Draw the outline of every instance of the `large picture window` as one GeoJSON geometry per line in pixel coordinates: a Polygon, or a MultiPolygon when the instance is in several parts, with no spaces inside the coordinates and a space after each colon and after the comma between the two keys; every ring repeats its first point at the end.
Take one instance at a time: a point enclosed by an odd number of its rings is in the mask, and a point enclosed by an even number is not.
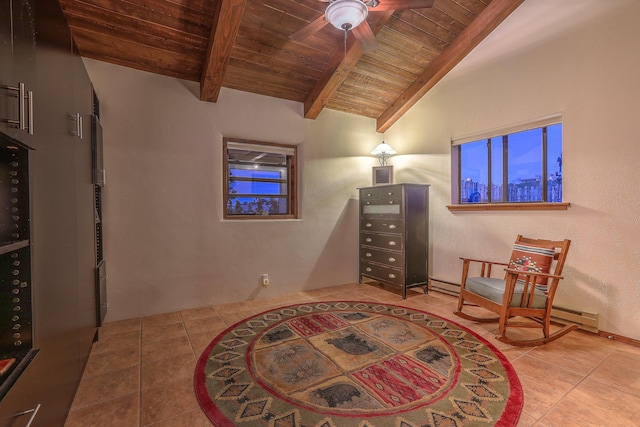
{"type": "Polygon", "coordinates": [[[297,218],[296,177],[296,158],[297,150],[296,146],[273,143],[224,138],[224,207],[224,218],[229,219],[282,219],[297,218]]]}
{"type": "Polygon", "coordinates": [[[455,174],[452,181],[454,185],[453,198],[454,203],[463,204],[483,204],[534,203],[538,202],[555,203],[562,203],[562,123],[557,119],[536,127],[485,136],[468,141],[454,142],[452,152],[452,158],[455,163],[453,169],[455,174]]]}

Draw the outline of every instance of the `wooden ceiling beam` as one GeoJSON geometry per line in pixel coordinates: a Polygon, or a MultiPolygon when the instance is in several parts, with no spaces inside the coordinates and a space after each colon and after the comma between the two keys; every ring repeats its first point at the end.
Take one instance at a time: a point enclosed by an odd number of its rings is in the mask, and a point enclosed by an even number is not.
{"type": "Polygon", "coordinates": [[[471,23],[425,70],[383,114],[377,120],[377,132],[385,132],[414,105],[468,54],[490,33],[520,5],[525,0],[493,0],[471,23]]]}
{"type": "Polygon", "coordinates": [[[216,102],[221,88],[224,77],[230,58],[235,39],[238,32],[246,4],[247,0],[221,0],[217,2],[206,54],[200,82],[200,100],[205,101],[216,102]]]}
{"type": "MultiPolygon", "coordinates": [[[[345,55],[342,50],[339,50],[331,65],[324,74],[312,90],[304,103],[304,118],[315,119],[329,102],[336,92],[344,82],[358,62],[364,53],[360,44],[352,39],[345,55]]],[[[377,34],[391,17],[394,10],[390,11],[371,13],[369,23],[374,34],[377,34]]]]}

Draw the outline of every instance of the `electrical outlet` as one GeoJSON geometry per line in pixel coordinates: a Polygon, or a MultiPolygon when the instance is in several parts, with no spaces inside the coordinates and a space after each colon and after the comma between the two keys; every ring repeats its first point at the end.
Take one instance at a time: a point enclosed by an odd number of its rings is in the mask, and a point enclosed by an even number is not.
{"type": "Polygon", "coordinates": [[[267,286],[269,285],[269,278],[268,274],[262,274],[262,285],[266,287],[267,286]]]}

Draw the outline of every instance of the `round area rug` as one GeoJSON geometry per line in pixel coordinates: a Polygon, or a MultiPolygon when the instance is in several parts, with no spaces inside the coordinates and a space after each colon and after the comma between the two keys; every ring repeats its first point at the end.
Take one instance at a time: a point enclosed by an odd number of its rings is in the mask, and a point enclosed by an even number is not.
{"type": "Polygon", "coordinates": [[[495,347],[469,329],[443,318],[416,309],[388,304],[344,301],[334,301],[287,306],[267,311],[237,323],[223,332],[207,347],[198,360],[194,378],[196,395],[203,410],[216,426],[322,427],[516,426],[523,406],[523,391],[513,367],[495,347]]]}

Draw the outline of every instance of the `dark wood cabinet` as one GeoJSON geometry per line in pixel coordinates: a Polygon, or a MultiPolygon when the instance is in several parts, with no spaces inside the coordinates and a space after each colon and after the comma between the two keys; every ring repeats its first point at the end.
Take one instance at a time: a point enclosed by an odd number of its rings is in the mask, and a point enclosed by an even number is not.
{"type": "Polygon", "coordinates": [[[35,52],[36,38],[34,8],[32,0],[3,0],[0,9],[0,82],[0,131],[21,142],[30,145],[33,141],[34,117],[32,109],[35,85],[35,52]]]}
{"type": "MultiPolygon", "coordinates": [[[[33,347],[38,353],[0,402],[0,427],[24,425],[31,419],[31,426],[63,426],[83,371],[96,333],[94,199],[92,165],[91,120],[93,97],[91,84],[81,59],[75,52],[70,32],[58,2],[45,0],[11,0],[14,6],[11,24],[14,30],[23,24],[31,25],[33,61],[29,62],[27,54],[14,51],[11,56],[0,48],[0,64],[11,61],[13,78],[19,82],[25,74],[32,81],[33,135],[15,127],[3,128],[2,133],[10,132],[19,141],[29,146],[30,232],[33,347]],[[30,13],[16,14],[16,5],[30,13]]],[[[16,100],[8,98],[13,94],[2,91],[0,95],[0,104],[12,106],[16,100]]],[[[4,37],[6,18],[0,17],[0,37],[4,37]]]]}
{"type": "Polygon", "coordinates": [[[428,185],[412,184],[397,184],[359,188],[360,204],[359,249],[360,257],[360,283],[366,277],[387,285],[401,287],[403,298],[406,298],[406,290],[412,287],[423,286],[426,294],[427,288],[428,219],[428,185]]]}

